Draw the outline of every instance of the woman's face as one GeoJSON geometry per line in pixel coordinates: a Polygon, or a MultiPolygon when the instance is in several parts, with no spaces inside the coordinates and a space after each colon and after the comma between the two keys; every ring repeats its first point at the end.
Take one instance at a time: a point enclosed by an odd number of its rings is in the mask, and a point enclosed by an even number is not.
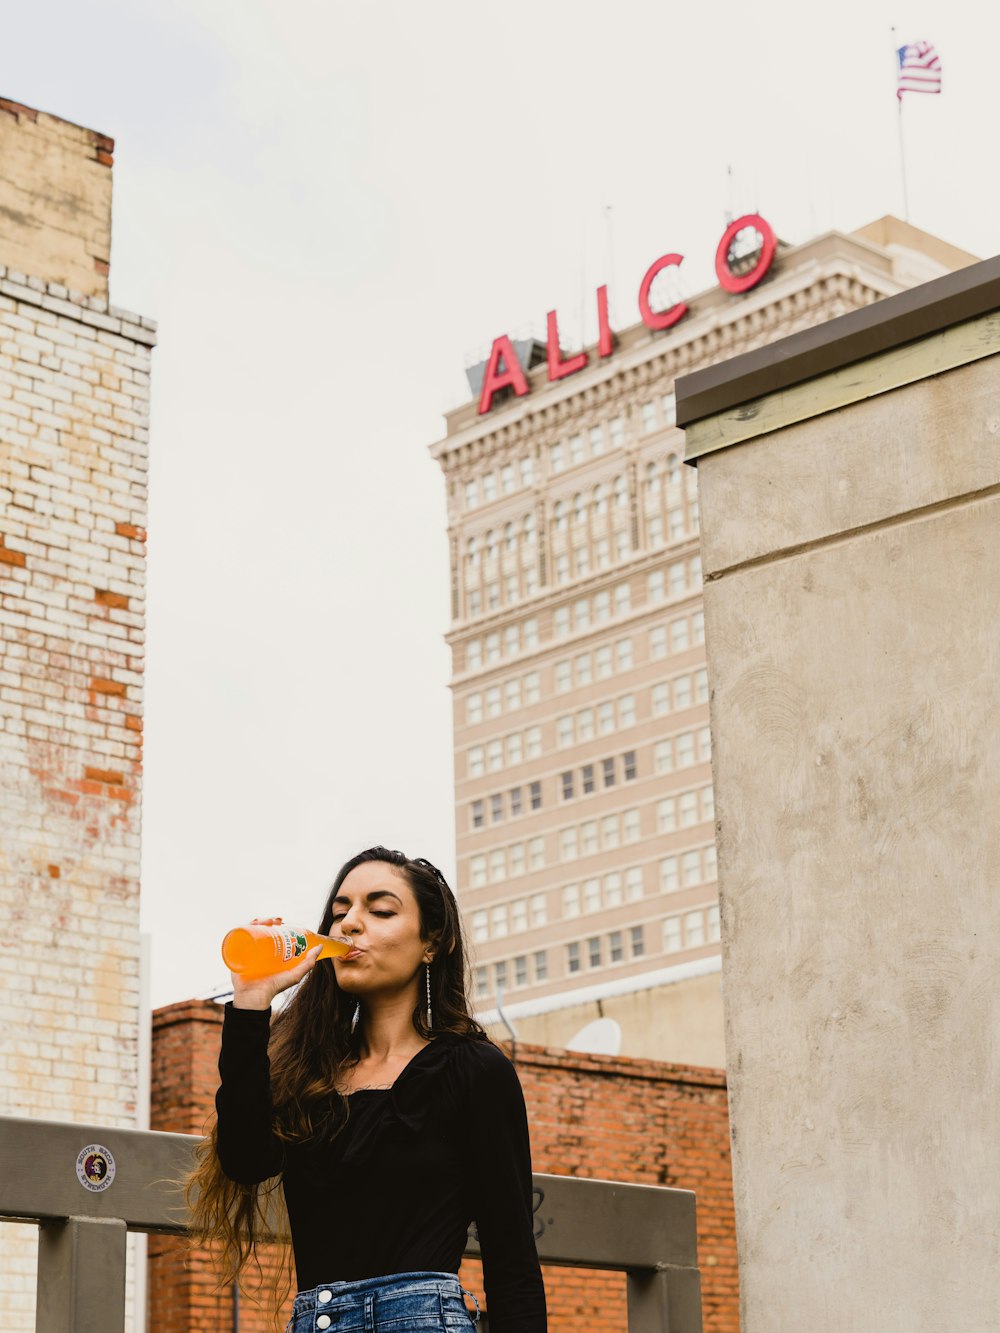
{"type": "Polygon", "coordinates": [[[433,957],[433,947],[421,938],[421,923],[416,898],[404,874],[388,863],[374,862],[361,863],[346,876],[333,902],[333,919],[329,934],[349,938],[355,946],[349,955],[333,959],[338,985],[345,991],[360,995],[397,993],[414,985],[421,966],[433,957]]]}

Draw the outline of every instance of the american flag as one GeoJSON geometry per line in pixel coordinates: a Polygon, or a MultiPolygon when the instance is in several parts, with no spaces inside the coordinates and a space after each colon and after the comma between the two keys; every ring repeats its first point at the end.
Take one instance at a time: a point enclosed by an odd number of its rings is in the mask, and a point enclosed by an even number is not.
{"type": "Polygon", "coordinates": [[[941,64],[940,59],[933,45],[927,42],[917,42],[897,48],[898,71],[897,96],[901,101],[904,91],[928,93],[941,93],[941,64]]]}

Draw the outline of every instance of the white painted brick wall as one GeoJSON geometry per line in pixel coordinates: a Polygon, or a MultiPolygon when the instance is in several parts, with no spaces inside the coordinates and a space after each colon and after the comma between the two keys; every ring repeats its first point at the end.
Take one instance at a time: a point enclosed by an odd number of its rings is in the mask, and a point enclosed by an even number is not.
{"type": "MultiPolygon", "coordinates": [[[[128,1126],[136,1120],[139,1001],[139,882],[146,502],[150,361],[156,331],[151,322],[100,301],[0,269],[0,1114],[128,1126]],[[128,598],[124,607],[99,601],[99,594],[128,598]]],[[[0,1229],[0,1328],[5,1333],[34,1333],[35,1228],[3,1225],[0,1229]]]]}

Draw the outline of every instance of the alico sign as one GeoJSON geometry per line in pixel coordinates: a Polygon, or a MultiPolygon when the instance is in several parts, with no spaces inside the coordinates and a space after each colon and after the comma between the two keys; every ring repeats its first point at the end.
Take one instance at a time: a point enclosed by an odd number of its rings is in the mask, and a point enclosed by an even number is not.
{"type": "MultiPolygon", "coordinates": [[[[738,218],[727,227],[716,249],[715,268],[720,285],[727,291],[738,294],[749,290],[761,281],[771,266],[777,244],[774,230],[760,215],[750,214],[738,218]],[[754,236],[749,263],[737,253],[734,244],[742,234],[754,236]]],[[[484,375],[478,408],[479,415],[489,412],[497,391],[510,387],[518,397],[530,392],[527,377],[507,334],[494,339],[484,375]]],[[[663,271],[681,264],[684,256],[672,253],[662,255],[647,270],[640,285],[637,299],[640,318],[652,330],[667,329],[678,323],[688,311],[687,303],[679,302],[664,310],[654,310],[649,302],[653,281],[663,271]]],[[[580,371],[588,364],[589,355],[585,350],[564,358],[560,350],[557,313],[554,309],[547,314],[547,379],[554,382],[580,371]]],[[[613,334],[609,324],[607,286],[601,286],[596,293],[599,335],[597,347],[598,359],[610,356],[614,349],[613,334]]]]}

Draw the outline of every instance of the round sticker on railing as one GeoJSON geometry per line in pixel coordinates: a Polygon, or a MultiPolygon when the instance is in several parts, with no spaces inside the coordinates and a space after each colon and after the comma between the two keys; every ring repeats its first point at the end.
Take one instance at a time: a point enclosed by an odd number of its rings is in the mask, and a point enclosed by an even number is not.
{"type": "Polygon", "coordinates": [[[110,1187],[114,1180],[116,1169],[115,1159],[109,1149],[99,1144],[91,1144],[81,1150],[76,1161],[76,1174],[81,1185],[90,1192],[102,1192],[110,1187]]]}

